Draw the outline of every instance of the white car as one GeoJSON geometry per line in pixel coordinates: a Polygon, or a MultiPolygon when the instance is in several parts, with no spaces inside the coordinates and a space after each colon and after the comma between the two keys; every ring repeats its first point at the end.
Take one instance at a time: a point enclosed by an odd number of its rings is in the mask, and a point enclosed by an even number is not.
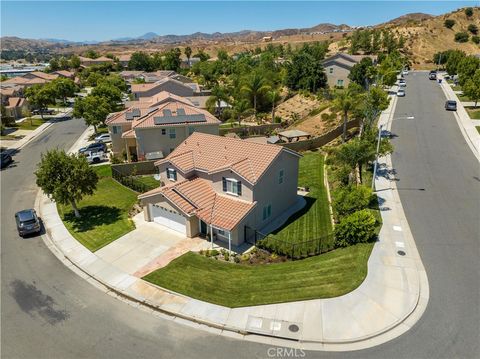
{"type": "Polygon", "coordinates": [[[112,142],[110,135],[111,134],[102,134],[96,137],[95,138],[95,142],[99,142],[106,143],[112,142]]]}
{"type": "Polygon", "coordinates": [[[86,158],[88,163],[90,164],[94,163],[93,164],[99,163],[103,161],[108,160],[108,157],[106,153],[102,151],[94,152],[96,151],[88,151],[84,153],[84,155],[86,158]]]}
{"type": "Polygon", "coordinates": [[[409,71],[407,70],[403,70],[402,74],[404,75],[404,76],[409,74],[409,71]]]}
{"type": "Polygon", "coordinates": [[[406,81],[403,79],[401,79],[398,84],[399,87],[406,87],[406,81]]]}
{"type": "Polygon", "coordinates": [[[397,96],[400,97],[405,97],[405,90],[400,88],[397,92],[397,96]]]}

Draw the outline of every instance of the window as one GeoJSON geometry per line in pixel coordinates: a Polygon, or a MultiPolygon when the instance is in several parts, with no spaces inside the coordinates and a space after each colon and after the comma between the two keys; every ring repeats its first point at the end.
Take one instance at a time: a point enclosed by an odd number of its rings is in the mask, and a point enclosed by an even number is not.
{"type": "Polygon", "coordinates": [[[162,128],[164,129],[161,129],[161,133],[162,135],[166,135],[166,129],[162,128]]]}
{"type": "Polygon", "coordinates": [[[222,180],[223,187],[223,191],[227,193],[236,195],[241,196],[242,192],[241,181],[237,181],[236,179],[227,178],[223,177],[222,180]]]}
{"type": "Polygon", "coordinates": [[[339,79],[338,81],[337,79],[337,86],[342,87],[343,87],[343,85],[344,81],[339,79]]]}
{"type": "Polygon", "coordinates": [[[278,184],[282,184],[284,181],[284,171],[283,169],[279,171],[278,184]]]}
{"type": "Polygon", "coordinates": [[[121,133],[122,129],[122,127],[120,126],[113,126],[112,128],[112,132],[113,134],[117,134],[121,133]]]}
{"type": "Polygon", "coordinates": [[[170,139],[175,139],[176,137],[176,132],[175,128],[171,128],[170,130],[169,128],[169,135],[170,139]]]}
{"type": "Polygon", "coordinates": [[[329,70],[330,74],[333,74],[334,69],[332,68],[334,67],[330,67],[329,70]]]}
{"type": "Polygon", "coordinates": [[[225,230],[221,229],[217,229],[217,231],[218,235],[222,236],[226,236],[226,234],[225,230]]]}
{"type": "Polygon", "coordinates": [[[171,168],[167,168],[166,173],[167,171],[167,177],[169,180],[176,181],[177,179],[177,174],[175,169],[171,168]]]}
{"type": "Polygon", "coordinates": [[[264,221],[270,217],[271,215],[271,205],[266,205],[268,206],[263,207],[263,217],[262,217],[264,221]]]}

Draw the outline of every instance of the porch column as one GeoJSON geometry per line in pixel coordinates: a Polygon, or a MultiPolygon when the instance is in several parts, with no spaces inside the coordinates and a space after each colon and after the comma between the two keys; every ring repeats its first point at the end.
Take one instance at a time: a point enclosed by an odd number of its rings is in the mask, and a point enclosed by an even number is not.
{"type": "Polygon", "coordinates": [[[212,250],[213,248],[213,227],[214,226],[210,225],[210,229],[211,245],[212,250]]]}
{"type": "Polygon", "coordinates": [[[231,231],[227,232],[230,234],[228,234],[229,244],[229,252],[231,252],[231,231]]]}
{"type": "Polygon", "coordinates": [[[130,163],[131,161],[129,149],[128,143],[128,139],[125,139],[125,143],[127,158],[127,162],[130,163]]]}

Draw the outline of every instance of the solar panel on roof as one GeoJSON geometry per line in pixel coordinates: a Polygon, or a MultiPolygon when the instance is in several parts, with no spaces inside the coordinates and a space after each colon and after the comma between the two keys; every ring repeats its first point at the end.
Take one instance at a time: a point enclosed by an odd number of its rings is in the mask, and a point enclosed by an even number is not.
{"type": "Polygon", "coordinates": [[[182,108],[178,108],[177,111],[177,116],[181,116],[186,115],[185,110],[182,108]]]}
{"type": "Polygon", "coordinates": [[[153,118],[154,122],[155,125],[172,124],[183,123],[187,123],[206,122],[207,121],[204,114],[194,114],[192,115],[188,115],[166,116],[156,116],[153,118]]]}
{"type": "Polygon", "coordinates": [[[133,113],[129,112],[126,112],[125,115],[126,120],[133,120],[133,113]]]}
{"type": "Polygon", "coordinates": [[[172,113],[170,109],[163,109],[162,111],[165,117],[166,116],[172,116],[172,113]]]}
{"type": "Polygon", "coordinates": [[[132,111],[133,117],[140,117],[141,115],[140,109],[136,108],[135,107],[132,111]]]}

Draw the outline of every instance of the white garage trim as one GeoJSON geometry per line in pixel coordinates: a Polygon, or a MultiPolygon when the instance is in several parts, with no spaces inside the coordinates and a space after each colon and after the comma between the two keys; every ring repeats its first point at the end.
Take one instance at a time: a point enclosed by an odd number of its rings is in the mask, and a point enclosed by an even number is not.
{"type": "Polygon", "coordinates": [[[153,221],[171,229],[186,235],[186,218],[182,215],[177,212],[170,209],[165,208],[161,206],[153,204],[150,204],[151,217],[153,221]]]}

